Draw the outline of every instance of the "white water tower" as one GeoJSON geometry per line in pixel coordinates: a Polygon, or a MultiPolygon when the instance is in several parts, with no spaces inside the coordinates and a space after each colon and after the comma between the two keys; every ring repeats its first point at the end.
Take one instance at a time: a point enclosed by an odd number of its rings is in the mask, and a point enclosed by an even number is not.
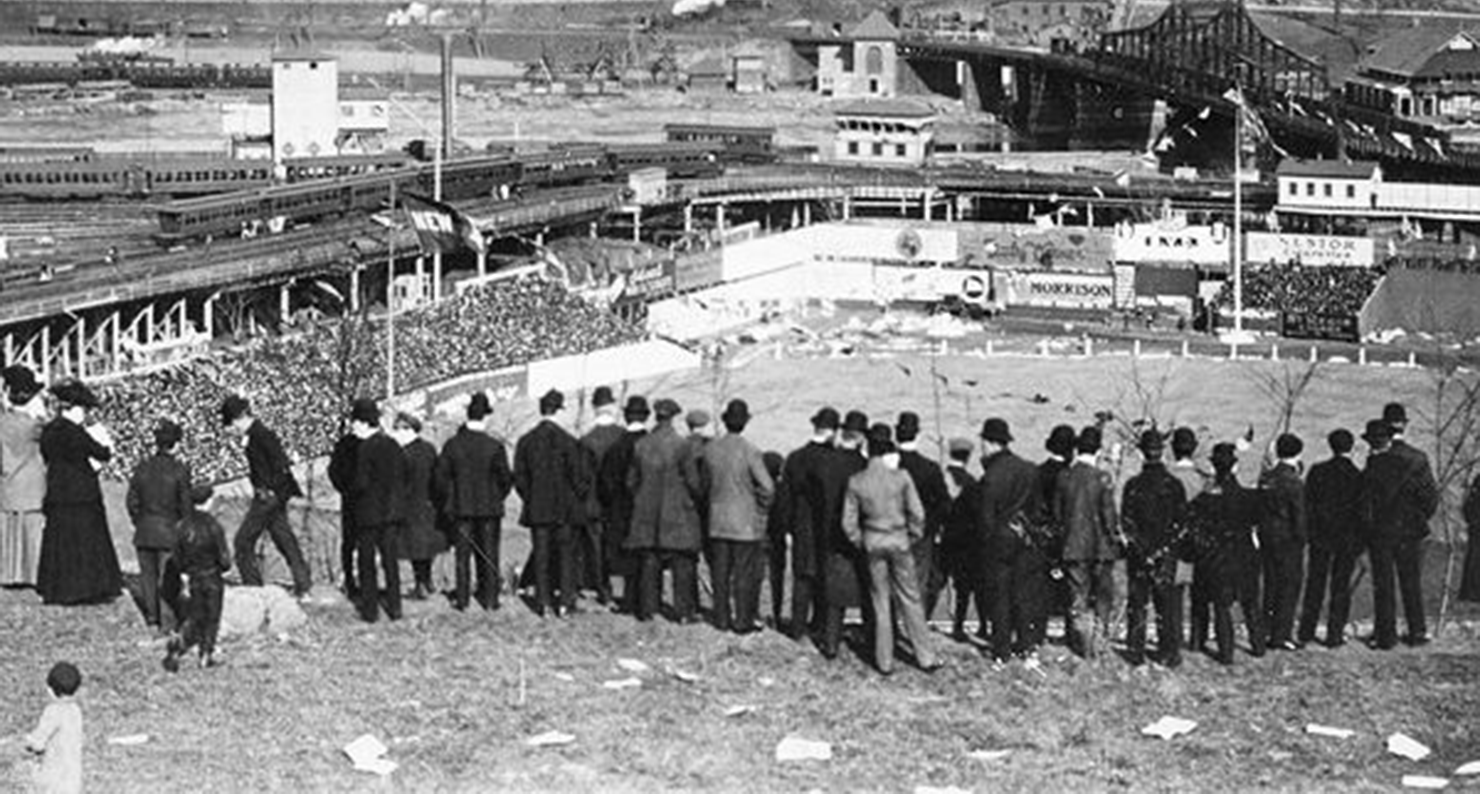
{"type": "Polygon", "coordinates": [[[286,160],[304,157],[329,156],[337,153],[335,144],[340,122],[337,60],[332,56],[315,53],[287,53],[274,55],[272,65],[272,133],[274,162],[279,164],[286,160]]]}

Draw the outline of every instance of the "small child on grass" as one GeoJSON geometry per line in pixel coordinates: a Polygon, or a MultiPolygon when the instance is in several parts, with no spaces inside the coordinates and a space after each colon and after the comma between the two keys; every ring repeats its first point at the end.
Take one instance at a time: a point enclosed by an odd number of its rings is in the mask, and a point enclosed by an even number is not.
{"type": "Polygon", "coordinates": [[[184,609],[185,621],[180,633],[171,639],[163,666],[169,672],[178,672],[180,658],[192,647],[198,647],[201,667],[216,665],[214,652],[223,606],[224,585],[223,574],[231,568],[231,551],[220,523],[208,512],[214,489],[209,485],[197,485],[191,489],[192,509],[181,521],[179,536],[173,551],[174,564],[180,573],[188,578],[188,595],[184,609]]]}
{"type": "Polygon", "coordinates": [[[33,772],[33,790],[47,794],[74,794],[82,790],[83,718],[80,707],[74,696],[81,684],[81,673],[72,663],[58,661],[47,675],[47,683],[52,700],[43,711],[36,729],[25,737],[26,749],[39,756],[39,764],[33,772]]]}

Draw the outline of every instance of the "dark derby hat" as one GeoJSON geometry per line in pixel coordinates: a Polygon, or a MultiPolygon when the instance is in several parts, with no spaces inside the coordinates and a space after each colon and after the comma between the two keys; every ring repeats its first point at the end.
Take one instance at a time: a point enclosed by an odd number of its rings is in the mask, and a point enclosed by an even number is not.
{"type": "Polygon", "coordinates": [[[1393,438],[1393,431],[1391,425],[1384,419],[1375,419],[1368,422],[1362,438],[1371,445],[1375,446],[1387,443],[1393,438]]]}
{"type": "Polygon", "coordinates": [[[918,437],[920,430],[920,418],[915,412],[905,411],[899,414],[895,427],[895,437],[902,442],[911,441],[918,437]]]}
{"type": "Polygon", "coordinates": [[[867,432],[867,436],[870,440],[877,439],[888,440],[893,441],[893,430],[890,425],[882,422],[876,422],[870,426],[867,432]]]}
{"type": "Polygon", "coordinates": [[[560,411],[564,406],[564,395],[558,390],[552,388],[539,398],[539,410],[542,415],[547,415],[560,411]]]}
{"type": "Polygon", "coordinates": [[[654,402],[652,410],[658,421],[667,421],[680,414],[682,410],[681,406],[675,401],[669,398],[660,398],[654,402]]]}
{"type": "Polygon", "coordinates": [[[1354,447],[1355,440],[1353,434],[1348,430],[1344,428],[1338,428],[1330,433],[1327,438],[1328,444],[1333,452],[1337,454],[1345,454],[1350,452],[1354,447]]]}
{"type": "Polygon", "coordinates": [[[1221,465],[1230,465],[1237,462],[1237,449],[1235,444],[1228,442],[1221,442],[1214,445],[1210,455],[1210,460],[1216,466],[1221,465]]]}
{"type": "Polygon", "coordinates": [[[868,418],[866,414],[861,411],[855,410],[850,410],[845,414],[841,428],[846,432],[866,433],[868,429],[868,418]]]}
{"type": "Polygon", "coordinates": [[[1198,444],[1196,433],[1189,427],[1178,427],[1173,431],[1171,439],[1171,447],[1174,454],[1185,457],[1190,456],[1196,451],[1198,444]]]}
{"type": "Polygon", "coordinates": [[[1074,451],[1076,436],[1074,428],[1066,424],[1062,424],[1053,428],[1045,444],[1046,450],[1055,455],[1066,458],[1072,455],[1074,451]]]}
{"type": "Polygon", "coordinates": [[[623,410],[624,416],[628,422],[636,421],[644,421],[652,414],[645,396],[633,395],[628,398],[623,410]]]}
{"type": "Polygon", "coordinates": [[[1403,404],[1395,402],[1391,402],[1384,407],[1383,411],[1382,420],[1398,428],[1405,427],[1408,421],[1406,410],[1403,404]]]}
{"type": "Polygon", "coordinates": [[[1008,444],[1012,442],[1013,438],[1006,420],[998,417],[993,417],[984,421],[980,434],[983,440],[1001,444],[1008,444]]]}
{"type": "Polygon", "coordinates": [[[867,441],[868,453],[869,457],[877,457],[896,452],[897,448],[894,442],[887,437],[875,435],[871,434],[867,441]]]}
{"type": "Polygon", "coordinates": [[[250,411],[250,405],[246,398],[236,394],[229,394],[222,402],[220,409],[221,420],[223,425],[231,424],[250,411]]]}
{"type": "Polygon", "coordinates": [[[838,428],[840,424],[840,417],[838,411],[831,407],[823,407],[816,412],[811,419],[812,426],[816,429],[823,430],[834,430],[838,428]]]}
{"type": "Polygon", "coordinates": [[[394,422],[396,426],[408,428],[415,433],[420,433],[423,427],[423,423],[418,417],[411,413],[404,411],[400,411],[395,415],[394,422]]]}
{"type": "Polygon", "coordinates": [[[372,398],[361,397],[354,400],[351,407],[350,416],[351,420],[375,426],[380,421],[381,413],[376,402],[372,398]]]}
{"type": "Polygon", "coordinates": [[[1102,432],[1099,427],[1092,425],[1083,428],[1076,439],[1076,451],[1081,454],[1088,454],[1098,452],[1102,445],[1102,432]]]}
{"type": "Polygon", "coordinates": [[[68,379],[56,384],[51,387],[51,391],[59,401],[67,405],[88,408],[94,408],[99,405],[99,401],[94,392],[78,379],[68,379]]]}
{"type": "Polygon", "coordinates": [[[1163,453],[1165,447],[1165,440],[1161,432],[1155,429],[1148,429],[1142,433],[1137,444],[1143,455],[1150,457],[1159,456],[1163,453]]]}
{"type": "Polygon", "coordinates": [[[727,424],[734,423],[746,423],[751,419],[751,415],[749,411],[748,404],[743,399],[733,399],[727,405],[721,417],[721,421],[727,424]]]}
{"type": "Polygon", "coordinates": [[[157,447],[165,449],[172,448],[180,442],[183,437],[183,432],[181,426],[169,419],[162,419],[157,424],[153,432],[154,441],[157,447]]]}
{"type": "Polygon", "coordinates": [[[1299,455],[1303,452],[1304,446],[1303,442],[1297,435],[1286,433],[1279,436],[1276,441],[1276,454],[1279,458],[1284,459],[1291,458],[1299,455]]]}
{"type": "Polygon", "coordinates": [[[214,489],[212,485],[208,484],[196,484],[191,487],[189,494],[192,504],[202,504],[209,500],[214,494],[214,489]]]}
{"type": "Polygon", "coordinates": [[[19,365],[10,365],[3,370],[3,381],[12,401],[17,404],[27,402],[39,392],[42,388],[33,371],[27,367],[19,365]]]}
{"type": "Polygon", "coordinates": [[[594,408],[600,408],[609,405],[615,404],[615,400],[611,387],[603,385],[595,388],[592,394],[591,403],[594,408]]]}
{"type": "Polygon", "coordinates": [[[485,392],[479,391],[472,394],[469,401],[466,413],[469,420],[477,421],[482,419],[492,413],[491,405],[488,397],[485,392]]]}

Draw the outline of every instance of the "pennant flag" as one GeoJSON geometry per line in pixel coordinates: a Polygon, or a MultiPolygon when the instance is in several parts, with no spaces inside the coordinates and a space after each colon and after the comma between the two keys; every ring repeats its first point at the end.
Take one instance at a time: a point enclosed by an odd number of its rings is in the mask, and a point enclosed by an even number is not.
{"type": "Polygon", "coordinates": [[[1243,151],[1254,152],[1260,144],[1267,144],[1283,157],[1288,157],[1289,153],[1276,143],[1253,106],[1249,104],[1238,86],[1234,86],[1222,97],[1235,105],[1238,110],[1243,134],[1239,144],[1243,151]]]}
{"type": "Polygon", "coordinates": [[[467,250],[480,254],[486,253],[486,245],[481,233],[467,216],[448,204],[412,194],[401,194],[400,202],[418,236],[420,244],[425,252],[447,254],[467,250]]]}

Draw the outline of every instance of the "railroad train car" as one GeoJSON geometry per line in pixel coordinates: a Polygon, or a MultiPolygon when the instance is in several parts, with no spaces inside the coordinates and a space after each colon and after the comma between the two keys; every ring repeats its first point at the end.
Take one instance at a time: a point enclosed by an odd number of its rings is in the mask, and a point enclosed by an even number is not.
{"type": "Polygon", "coordinates": [[[91,147],[60,145],[56,146],[38,145],[2,145],[0,149],[0,164],[49,163],[78,162],[90,160],[95,157],[95,152],[91,147]]]}
{"type": "Polygon", "coordinates": [[[721,147],[713,144],[695,143],[660,143],[656,144],[625,144],[608,146],[608,150],[615,172],[626,173],[644,168],[661,167],[666,169],[669,178],[708,178],[720,175],[724,171],[721,159],[721,147]]]}
{"type": "Polygon", "coordinates": [[[410,156],[403,152],[384,152],[380,154],[331,156],[298,158],[284,162],[286,180],[292,184],[308,180],[359,175],[406,167],[411,161],[410,156]]]}
{"type": "Polygon", "coordinates": [[[272,184],[271,163],[206,157],[179,157],[149,158],[93,156],[82,160],[30,162],[0,162],[0,198],[19,198],[27,200],[68,200],[135,197],[154,195],[196,195],[239,190],[245,187],[272,184]]]}
{"type": "Polygon", "coordinates": [[[671,123],[664,126],[665,138],[672,143],[687,143],[712,145],[721,147],[720,159],[727,163],[763,164],[774,162],[776,158],[774,147],[775,127],[671,123]]]}

